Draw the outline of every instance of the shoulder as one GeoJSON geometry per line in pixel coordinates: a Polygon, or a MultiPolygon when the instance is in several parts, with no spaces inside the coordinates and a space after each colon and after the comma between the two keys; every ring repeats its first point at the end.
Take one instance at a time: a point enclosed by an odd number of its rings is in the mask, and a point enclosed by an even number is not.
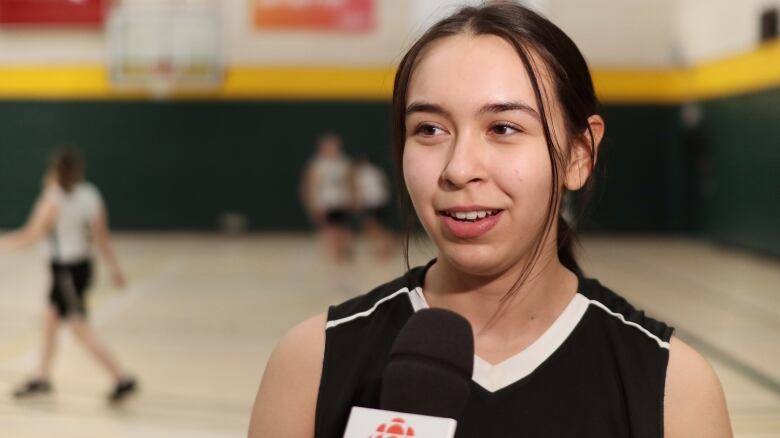
{"type": "Polygon", "coordinates": [[[272,353],[265,373],[273,372],[275,367],[281,364],[286,373],[297,369],[304,372],[311,371],[317,371],[318,366],[321,367],[322,353],[324,349],[324,335],[326,319],[326,315],[323,313],[303,321],[288,331],[279,342],[272,353]]]}
{"type": "Polygon", "coordinates": [[[83,182],[78,183],[77,188],[78,193],[82,194],[83,196],[87,196],[93,198],[100,198],[100,192],[96,185],[90,182],[86,181],[81,181],[83,182]]]}
{"type": "Polygon", "coordinates": [[[103,205],[103,200],[99,190],[95,185],[89,182],[84,181],[79,183],[75,190],[75,197],[80,206],[86,210],[90,216],[94,216],[98,213],[103,205]]]}
{"type": "Polygon", "coordinates": [[[39,198],[40,202],[51,205],[56,206],[60,204],[63,200],[65,196],[64,190],[57,184],[48,184],[43,189],[39,198]]]}
{"type": "Polygon", "coordinates": [[[98,188],[93,184],[86,181],[82,181],[75,186],[73,192],[73,197],[80,203],[93,207],[102,204],[102,197],[98,188]]]}
{"type": "Polygon", "coordinates": [[[316,353],[317,349],[322,346],[324,338],[324,331],[326,319],[326,315],[323,313],[308,319],[295,326],[286,333],[280,341],[272,354],[272,360],[276,358],[286,359],[292,357],[300,359],[299,355],[306,355],[319,356],[316,353]]]}
{"type": "Polygon", "coordinates": [[[642,340],[646,342],[638,342],[639,345],[647,344],[654,350],[660,349],[665,352],[669,350],[669,343],[674,329],[665,323],[649,316],[642,310],[635,307],[623,297],[594,279],[580,279],[579,293],[589,301],[594,313],[600,317],[607,324],[624,337],[634,340],[642,340]]]}
{"type": "Polygon", "coordinates": [[[664,401],[664,436],[668,438],[685,437],[695,438],[700,437],[714,438],[731,437],[732,433],[724,395],[717,375],[708,362],[696,350],[674,336],[671,341],[670,355],[666,379],[666,389],[664,401]]]}
{"type": "Polygon", "coordinates": [[[274,349],[266,366],[254,405],[249,432],[249,437],[280,436],[287,434],[294,436],[313,436],[314,420],[318,390],[324,355],[324,334],[326,318],[325,314],[320,314],[297,325],[287,332],[274,349]]]}

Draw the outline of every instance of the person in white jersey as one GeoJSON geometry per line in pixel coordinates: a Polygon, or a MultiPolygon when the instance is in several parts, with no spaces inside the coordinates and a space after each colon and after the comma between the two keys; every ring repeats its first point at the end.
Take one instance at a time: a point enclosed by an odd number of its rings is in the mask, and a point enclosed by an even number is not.
{"type": "Polygon", "coordinates": [[[43,347],[36,375],[25,382],[14,391],[14,397],[21,398],[51,392],[50,373],[56,346],[58,328],[66,321],[77,338],[114,379],[115,385],[109,396],[109,402],[117,403],[136,391],[137,383],[120,365],[105,344],[99,340],[93,328],[88,324],[85,294],[92,280],[92,242],[96,244],[107,262],[114,284],[120,288],[124,286],[125,279],[112,246],[107,221],[107,213],[99,192],[95,186],[83,180],[83,165],[79,154],[73,150],[64,149],[54,153],[44,180],[44,187],[28,221],[23,227],[0,238],[0,258],[17,249],[25,247],[45,238],[52,274],[51,288],[43,326],[43,347]]]}
{"type": "Polygon", "coordinates": [[[317,141],[317,151],[306,168],[301,186],[303,202],[309,216],[313,222],[318,228],[324,242],[325,248],[328,254],[335,262],[339,263],[348,261],[351,255],[352,247],[352,234],[350,228],[350,214],[354,207],[354,191],[351,181],[351,164],[349,158],[343,154],[341,138],[334,134],[325,134],[317,141]]]}
{"type": "Polygon", "coordinates": [[[367,155],[363,154],[357,157],[353,170],[354,185],[360,222],[365,236],[373,242],[377,256],[384,257],[390,255],[395,245],[395,240],[392,234],[383,225],[383,220],[387,214],[387,210],[390,199],[390,191],[386,175],[381,169],[370,161],[367,155]]]}

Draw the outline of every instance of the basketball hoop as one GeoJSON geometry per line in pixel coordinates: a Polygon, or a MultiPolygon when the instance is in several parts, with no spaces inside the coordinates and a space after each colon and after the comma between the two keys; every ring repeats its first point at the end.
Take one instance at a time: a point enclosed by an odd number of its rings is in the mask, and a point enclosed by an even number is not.
{"type": "Polygon", "coordinates": [[[110,54],[109,59],[112,84],[120,90],[135,93],[142,93],[150,98],[160,100],[172,98],[182,89],[198,91],[216,89],[223,82],[223,73],[220,38],[220,26],[217,1],[207,3],[183,2],[172,3],[160,0],[148,0],[141,9],[136,3],[121,3],[113,9],[109,20],[110,54]]]}

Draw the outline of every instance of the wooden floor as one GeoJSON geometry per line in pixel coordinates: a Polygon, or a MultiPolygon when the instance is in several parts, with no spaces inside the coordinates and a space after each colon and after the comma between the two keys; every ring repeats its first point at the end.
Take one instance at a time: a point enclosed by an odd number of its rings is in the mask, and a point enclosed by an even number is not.
{"type": "MultiPolygon", "coordinates": [[[[241,237],[177,234],[119,235],[117,246],[131,282],[125,291],[114,291],[101,275],[92,292],[91,320],[119,357],[141,380],[141,394],[120,409],[111,408],[104,402],[111,380],[71,338],[69,332],[63,332],[54,373],[55,395],[44,399],[20,402],[11,399],[10,390],[32,370],[38,354],[40,321],[48,280],[40,254],[34,249],[0,260],[0,437],[244,437],[254,395],[266,360],[277,339],[294,323],[401,273],[401,259],[381,265],[366,257],[354,267],[335,273],[323,264],[316,243],[305,235],[265,235],[241,237]]],[[[741,438],[780,437],[780,261],[693,241],[661,238],[589,238],[585,239],[582,259],[587,271],[649,313],[678,327],[678,334],[705,354],[713,362],[725,388],[736,436],[741,438]]],[[[433,255],[431,248],[422,248],[414,257],[417,263],[433,255]]]]}

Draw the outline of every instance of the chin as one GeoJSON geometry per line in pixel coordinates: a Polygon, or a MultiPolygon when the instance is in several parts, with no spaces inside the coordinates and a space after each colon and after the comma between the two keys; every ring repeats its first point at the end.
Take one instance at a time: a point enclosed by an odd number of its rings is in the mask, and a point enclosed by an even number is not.
{"type": "Polygon", "coordinates": [[[439,259],[445,259],[452,267],[466,274],[478,276],[492,276],[500,273],[507,269],[507,258],[495,245],[483,244],[472,244],[445,242],[439,246],[439,259]]]}

